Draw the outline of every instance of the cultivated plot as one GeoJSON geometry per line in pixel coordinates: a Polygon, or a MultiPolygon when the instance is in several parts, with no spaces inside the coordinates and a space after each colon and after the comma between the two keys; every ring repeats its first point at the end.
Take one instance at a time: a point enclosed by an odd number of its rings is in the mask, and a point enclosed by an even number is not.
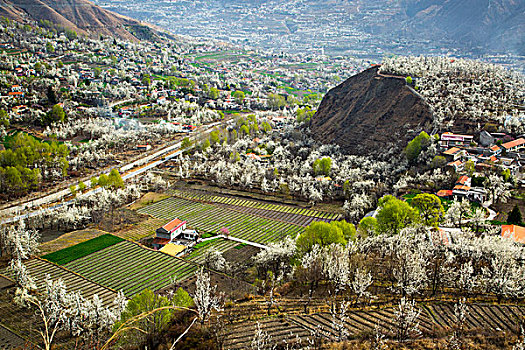
{"type": "MultiPolygon", "coordinates": [[[[279,219],[287,222],[287,218],[299,221],[302,219],[306,222],[305,218],[311,218],[310,223],[312,220],[321,221],[331,221],[341,219],[339,214],[323,212],[315,210],[280,204],[270,203],[266,203],[259,201],[219,195],[205,194],[197,192],[188,191],[174,190],[173,194],[178,197],[198,201],[220,204],[226,205],[230,207],[238,207],[238,209],[244,209],[247,213],[262,214],[271,211],[281,213],[279,219]]],[[[301,224],[298,222],[292,222],[292,223],[301,224]]],[[[304,225],[307,226],[309,222],[304,225]]]]}
{"type": "Polygon", "coordinates": [[[187,256],[184,258],[198,264],[204,264],[207,254],[213,250],[223,253],[239,245],[239,243],[234,241],[218,238],[212,240],[206,241],[200,243],[195,246],[193,251],[187,256]]]}
{"type": "Polygon", "coordinates": [[[103,306],[112,306],[117,294],[117,292],[77,274],[62,267],[42,259],[37,258],[27,261],[25,264],[28,270],[29,275],[34,278],[38,288],[43,288],[46,274],[49,274],[51,279],[54,280],[62,279],[68,291],[80,292],[83,297],[90,300],[95,294],[101,299],[103,306]]]}
{"type": "Polygon", "coordinates": [[[147,288],[155,290],[165,287],[170,284],[173,279],[180,281],[192,275],[197,269],[197,265],[188,262],[157,251],[150,250],[128,241],[124,241],[74,261],[65,265],[65,267],[114,290],[122,290],[127,297],[131,297],[147,288]]]}
{"type": "Polygon", "coordinates": [[[222,228],[227,228],[231,236],[258,243],[265,244],[278,241],[288,236],[295,237],[304,231],[304,227],[280,221],[276,218],[271,219],[242,213],[235,210],[209,204],[205,204],[184,199],[176,198],[169,198],[139,210],[140,213],[149,214],[157,218],[168,219],[172,219],[176,217],[188,221],[189,226],[199,230],[215,234],[222,228]]]}

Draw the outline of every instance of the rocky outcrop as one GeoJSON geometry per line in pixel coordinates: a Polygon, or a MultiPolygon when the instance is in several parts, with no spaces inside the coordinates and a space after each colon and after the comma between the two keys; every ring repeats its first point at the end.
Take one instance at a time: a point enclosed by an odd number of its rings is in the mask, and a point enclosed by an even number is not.
{"type": "Polygon", "coordinates": [[[405,147],[408,141],[422,130],[431,131],[432,114],[428,105],[420,95],[405,83],[405,79],[378,75],[378,68],[374,67],[352,77],[328,92],[322,101],[318,110],[310,122],[310,129],[314,138],[323,143],[334,143],[339,145],[346,153],[360,155],[376,154],[392,147],[405,147]]]}

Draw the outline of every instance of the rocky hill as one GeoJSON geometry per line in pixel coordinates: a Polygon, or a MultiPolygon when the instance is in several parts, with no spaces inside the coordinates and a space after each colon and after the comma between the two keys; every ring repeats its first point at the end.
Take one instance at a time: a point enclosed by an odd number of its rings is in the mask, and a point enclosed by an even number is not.
{"type": "Polygon", "coordinates": [[[399,78],[379,75],[378,68],[371,68],[350,78],[327,93],[309,124],[314,138],[323,143],[336,143],[349,154],[365,155],[372,153],[378,153],[388,147],[403,147],[418,133],[422,130],[431,131],[432,114],[428,105],[414,90],[407,86],[404,80],[399,78]]]}
{"type": "Polygon", "coordinates": [[[97,36],[101,34],[129,40],[153,40],[158,39],[158,35],[153,28],[138,21],[107,10],[100,7],[87,0],[0,0],[0,15],[10,18],[22,23],[26,23],[45,20],[49,21],[60,27],[76,31],[79,35],[97,36]]]}

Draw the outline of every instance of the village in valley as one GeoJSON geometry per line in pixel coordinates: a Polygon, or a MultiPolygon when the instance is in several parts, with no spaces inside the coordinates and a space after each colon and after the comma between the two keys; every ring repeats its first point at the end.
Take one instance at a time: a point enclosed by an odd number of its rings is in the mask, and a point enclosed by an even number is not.
{"type": "MultiPolygon", "coordinates": [[[[130,41],[102,35],[90,38],[44,21],[24,25],[2,17],[0,21],[0,341],[0,349],[392,349],[522,349],[525,345],[525,264],[525,85],[521,74],[494,64],[449,57],[386,56],[381,63],[348,57],[256,51],[215,40],[157,36],[153,41],[130,41]],[[379,82],[385,90],[393,83],[430,112],[409,114],[413,126],[408,143],[392,135],[380,135],[385,142],[378,145],[369,113],[362,120],[369,132],[360,136],[360,148],[345,148],[344,140],[325,142],[327,128],[348,129],[348,122],[327,117],[319,127],[323,103],[347,104],[355,89],[345,88],[354,80],[360,87],[379,82]],[[373,72],[372,83],[362,77],[373,72]]],[[[379,113],[382,124],[396,118],[387,107],[379,113]]],[[[378,98],[369,93],[362,105],[376,107],[378,98]]]]}

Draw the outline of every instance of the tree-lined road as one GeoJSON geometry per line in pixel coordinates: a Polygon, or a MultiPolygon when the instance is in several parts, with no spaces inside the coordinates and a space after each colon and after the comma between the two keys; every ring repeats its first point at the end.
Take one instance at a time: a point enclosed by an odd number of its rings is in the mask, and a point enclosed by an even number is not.
{"type": "MultiPolygon", "coordinates": [[[[71,191],[68,188],[35,200],[31,200],[19,205],[4,209],[0,212],[0,216],[5,218],[0,223],[8,223],[38,215],[41,210],[53,210],[73,203],[73,200],[62,202],[61,201],[71,195],[71,191]],[[22,214],[25,211],[37,207],[42,207],[47,206],[45,209],[34,210],[30,212],[22,214]]],[[[181,141],[161,149],[154,153],[119,168],[124,181],[131,179],[152,169],[172,159],[181,155],[183,151],[180,150],[181,141]]],[[[211,124],[203,126],[202,130],[190,138],[193,142],[199,137],[208,134],[213,128],[222,122],[216,122],[211,124]]],[[[101,191],[101,187],[97,187],[82,194],[79,196],[84,196],[101,191]]],[[[85,184],[89,187],[91,184],[85,184]]]]}

